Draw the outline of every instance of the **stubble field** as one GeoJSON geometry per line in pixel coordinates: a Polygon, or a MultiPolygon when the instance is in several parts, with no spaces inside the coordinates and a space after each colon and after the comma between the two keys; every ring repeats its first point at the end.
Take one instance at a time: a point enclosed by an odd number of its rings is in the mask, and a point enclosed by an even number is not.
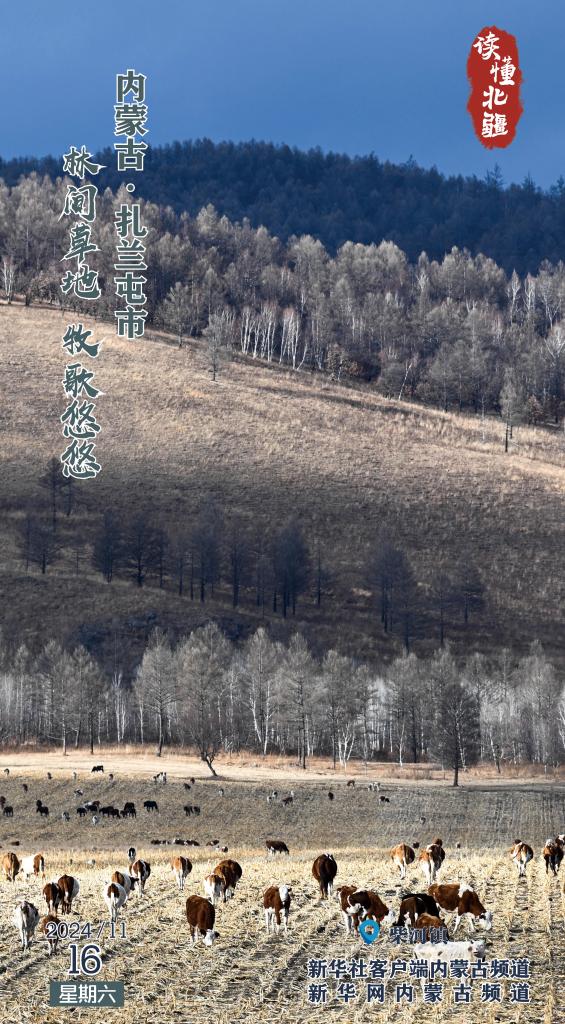
{"type": "MultiPolygon", "coordinates": [[[[178,776],[158,787],[149,775],[117,773],[113,783],[107,779],[108,764],[105,777],[92,776],[84,769],[75,783],[68,768],[47,774],[12,768],[9,776],[0,775],[0,791],[14,807],[14,819],[0,819],[0,853],[13,849],[20,856],[41,851],[45,854],[47,881],[66,871],[79,879],[81,890],[69,919],[97,926],[108,919],[100,890],[113,871],[125,867],[130,844],[153,866],[144,898],[134,894],[122,915],[127,937],[110,940],[107,925],[102,936],[103,968],[98,980],[124,980],[125,1008],[97,1012],[97,1019],[117,1024],[235,1022],[261,1024],[331,1020],[352,1024],[377,1013],[382,1021],[528,1022],[538,1024],[565,1021],[565,940],[562,879],[546,876],[541,851],[545,838],[565,828],[565,796],[561,786],[472,786],[455,792],[445,785],[381,786],[391,803],[386,804],[359,779],[353,790],[340,781],[292,783],[296,799],[288,808],[266,801],[272,786],[266,781],[235,782],[198,778],[189,793],[178,776]],[[376,889],[387,904],[397,909],[401,891],[424,891],[424,879],[416,865],[401,884],[386,853],[398,841],[426,843],[440,834],[448,853],[438,881],[467,881],[494,914],[494,927],[487,935],[486,959],[529,956],[531,963],[531,1004],[481,1004],[477,982],[470,1006],[452,1005],[453,981],[446,984],[442,1005],[424,1005],[418,981],[413,1006],[395,1004],[390,980],[385,1006],[366,1005],[366,981],[358,981],[356,998],[346,1006],[334,994],[337,982],[330,977],[327,1006],[307,1004],[308,962],[311,958],[410,958],[410,946],[394,947],[386,933],[371,947],[345,934],[337,898],[321,901],[310,869],[318,853],[332,851],[339,865],[336,885],[348,883],[376,889]],[[215,926],[221,935],[212,948],[190,945],[184,906],[188,894],[203,894],[202,881],[224,855],[205,845],[216,838],[243,867],[243,876],[232,900],[218,907],[215,926]],[[288,934],[266,936],[261,897],[267,885],[283,883],[292,886],[293,897],[288,934]],[[121,807],[127,799],[136,802],[137,818],[94,824],[75,815],[76,804],[88,798],[121,807]],[[536,853],[525,880],[520,880],[507,852],[514,837],[530,843],[536,853]],[[194,866],[180,894],[168,863],[177,852],[188,856],[194,866]],[[290,857],[266,858],[265,838],[283,838],[290,848],[290,857]],[[155,846],[155,839],[197,839],[198,847],[155,846]],[[40,821],[34,806],[39,797],[50,809],[49,819],[40,821]],[[182,808],[186,802],[201,806],[200,816],[187,818],[182,808]],[[157,799],[159,814],[143,811],[145,799],[157,799]],[[63,810],[71,810],[71,822],[60,821],[63,810]]],[[[0,881],[0,1022],[36,1023],[86,1019],[92,1011],[48,1008],[49,979],[68,980],[69,955],[65,943],[50,961],[43,943],[35,940],[29,952],[19,951],[19,940],[10,919],[17,901],[27,897],[44,913],[41,879],[14,882],[0,881]]],[[[464,922],[456,937],[470,934],[464,922]]]]}

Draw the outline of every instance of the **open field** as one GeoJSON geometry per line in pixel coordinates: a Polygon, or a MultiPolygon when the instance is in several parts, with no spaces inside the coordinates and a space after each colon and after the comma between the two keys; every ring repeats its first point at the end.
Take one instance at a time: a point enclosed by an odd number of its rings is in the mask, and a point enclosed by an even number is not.
{"type": "MultiPolygon", "coordinates": [[[[114,868],[124,868],[129,845],[153,865],[144,901],[136,893],[122,915],[127,937],[111,940],[106,929],[101,940],[104,966],[100,979],[125,981],[126,1007],[96,1018],[124,1024],[204,1024],[209,1021],[263,1024],[331,1020],[354,1024],[375,1011],[386,1022],[430,1022],[560,1024],[565,1020],[565,941],[563,881],[546,875],[540,852],[546,837],[565,829],[565,788],[561,785],[475,786],[455,792],[446,786],[388,783],[381,788],[391,802],[386,805],[358,779],[355,789],[332,783],[335,799],[329,803],[327,780],[294,784],[295,801],[289,808],[265,800],[274,784],[281,793],[279,775],[247,782],[223,781],[199,778],[188,793],[180,781],[194,773],[188,761],[183,776],[169,761],[160,760],[170,779],[165,787],[151,780],[152,761],[132,761],[132,772],[126,776],[109,757],[91,759],[116,772],[115,782],[86,771],[92,760],[82,757],[78,782],[71,779],[71,762],[45,778],[55,762],[23,768],[27,755],[12,758],[10,776],[0,775],[0,790],[14,806],[14,819],[0,818],[0,853],[12,848],[22,855],[43,850],[48,880],[66,871],[80,879],[81,891],[70,919],[99,925],[107,916],[100,889],[114,868]],[[475,990],[470,1007],[452,1006],[450,981],[441,1007],[423,1005],[418,987],[415,1006],[394,1007],[390,984],[384,1009],[365,1005],[365,982],[359,983],[357,1000],[347,1006],[332,998],[327,1008],[307,1005],[306,996],[308,959],[359,956],[410,959],[409,946],[394,947],[385,933],[371,948],[345,934],[336,899],[321,901],[310,870],[316,855],[330,849],[339,864],[336,884],[352,883],[376,889],[388,905],[398,908],[400,891],[421,891],[426,887],[420,871],[412,866],[401,884],[386,854],[392,842],[426,842],[441,834],[447,853],[439,881],[468,881],[494,915],[494,927],[487,935],[486,959],[530,956],[532,1004],[519,1007],[508,1002],[482,1006],[475,990]],[[212,948],[190,946],[183,904],[188,894],[203,894],[202,881],[222,856],[204,845],[216,838],[243,867],[243,877],[232,900],[218,908],[215,926],[221,935],[212,948]],[[266,937],[261,898],[266,886],[289,883],[294,892],[288,933],[266,937]],[[138,818],[93,824],[76,818],[75,805],[90,798],[121,807],[126,799],[136,802],[138,818]],[[519,880],[507,850],[516,836],[530,843],[536,852],[525,880],[519,880]],[[172,853],[185,853],[194,865],[181,895],[167,865],[172,853]],[[264,846],[266,837],[285,839],[291,851],[290,858],[267,859],[264,846]],[[197,839],[198,847],[154,846],[150,839],[197,839]],[[49,819],[40,821],[34,810],[37,797],[50,807],[49,819]],[[182,811],[185,802],[199,804],[201,816],[187,818],[182,811]],[[157,799],[160,813],[146,813],[142,806],[144,799],[157,799]],[[65,808],[73,812],[70,824],[59,819],[65,808]]],[[[0,882],[0,1022],[40,1024],[68,1020],[69,1010],[50,1010],[47,1005],[48,980],[64,980],[69,956],[64,946],[49,963],[44,947],[35,941],[30,952],[19,952],[16,932],[9,921],[16,898],[29,898],[43,911],[40,880],[0,882]]],[[[73,1011],[73,1019],[86,1019],[89,1010],[73,1011]]],[[[465,922],[457,934],[468,935],[465,922]]]]}
{"type": "MultiPolygon", "coordinates": [[[[365,763],[356,759],[349,761],[345,773],[341,766],[333,768],[331,759],[326,756],[309,757],[306,771],[297,764],[296,756],[269,754],[263,757],[252,753],[222,753],[213,761],[219,784],[222,780],[268,784],[272,787],[284,784],[320,782],[329,787],[343,786],[351,778],[359,784],[378,782],[400,786],[452,786],[452,772],[426,762],[402,764],[373,761],[365,763]]],[[[106,775],[111,772],[121,776],[150,778],[156,773],[165,770],[170,780],[193,776],[200,780],[213,782],[210,772],[193,750],[173,747],[166,748],[160,757],[155,754],[154,745],[126,744],[117,746],[96,747],[93,755],[71,745],[63,758],[60,749],[21,747],[16,750],[8,748],[0,753],[0,774],[6,768],[17,776],[45,779],[48,770],[56,779],[67,779],[74,769],[92,784],[98,778],[89,774],[92,764],[104,763],[106,775]]],[[[526,765],[503,763],[499,774],[493,764],[486,763],[471,767],[459,774],[459,787],[497,788],[542,786],[546,788],[565,783],[565,766],[544,769],[542,765],[526,765]]]]}
{"type": "MultiPolygon", "coordinates": [[[[0,379],[2,383],[0,474],[2,479],[0,553],[1,584],[11,597],[3,612],[5,634],[36,646],[45,636],[86,643],[98,656],[111,658],[113,630],[118,630],[126,664],[130,648],[138,659],[149,625],[161,623],[178,635],[213,618],[234,637],[247,632],[259,621],[252,591],[244,592],[241,608],[232,609],[226,588],[204,604],[177,595],[170,580],[161,591],[151,577],[141,591],[119,573],[110,586],[90,568],[90,540],[102,509],[148,508],[166,524],[193,523],[207,497],[218,501],[227,516],[267,539],[293,513],[299,517],[313,548],[319,536],[332,582],[319,609],[310,592],[299,601],[296,617],[286,623],[266,610],[273,636],[283,638],[299,627],[319,651],[334,645],[360,658],[397,653],[400,638],[382,636],[366,578],[366,564],[379,530],[389,528],[412,562],[424,601],[438,559],[450,571],[456,570],[465,551],[471,552],[486,591],[486,605],[465,630],[460,620],[447,621],[447,635],[460,651],[475,648],[486,651],[506,646],[519,655],[537,636],[557,663],[565,662],[560,613],[565,595],[563,493],[565,481],[565,449],[562,432],[519,427],[510,455],[504,455],[502,421],[461,416],[382,399],[368,386],[338,386],[325,378],[237,361],[225,365],[216,384],[211,381],[203,345],[191,341],[182,350],[160,338],[132,344],[112,336],[107,325],[87,324],[104,340],[95,381],[104,393],[96,406],[102,428],[98,449],[104,471],[80,489],[78,512],[60,526],[64,542],[60,559],[43,577],[36,568],[25,574],[15,539],[27,503],[38,504],[37,482],[50,456],[63,450],[59,417],[64,407],[61,379],[65,360],[59,337],[66,319],[50,310],[0,306],[0,379]]],[[[425,652],[437,645],[437,624],[429,611],[414,649],[425,652]]]]}

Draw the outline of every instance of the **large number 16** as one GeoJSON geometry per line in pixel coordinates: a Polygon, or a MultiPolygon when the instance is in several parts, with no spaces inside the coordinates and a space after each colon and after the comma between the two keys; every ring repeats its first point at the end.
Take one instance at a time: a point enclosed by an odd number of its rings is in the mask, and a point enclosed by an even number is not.
{"type": "Polygon", "coordinates": [[[69,946],[71,957],[71,965],[68,971],[68,975],[75,975],[82,974],[88,976],[93,976],[99,973],[102,967],[102,963],[99,946],[91,943],[79,948],[78,943],[70,943],[69,946]]]}

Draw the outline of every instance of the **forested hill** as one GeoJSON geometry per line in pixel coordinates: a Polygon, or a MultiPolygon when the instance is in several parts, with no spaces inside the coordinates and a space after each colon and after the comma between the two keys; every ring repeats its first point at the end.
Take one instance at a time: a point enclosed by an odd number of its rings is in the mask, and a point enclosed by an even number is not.
{"type": "MultiPolygon", "coordinates": [[[[474,177],[445,177],[434,168],[425,171],[412,161],[399,165],[381,161],[374,155],[353,158],[316,149],[306,152],[262,142],[214,143],[206,139],[150,148],[142,175],[137,176],[138,193],[145,199],[194,215],[211,202],[220,214],[238,222],[247,217],[253,226],[263,225],[284,241],[294,235],[312,234],[334,253],[346,241],[373,243],[386,239],[396,242],[413,262],[424,250],[430,258],[439,259],[454,246],[491,257],[508,272],[536,272],[545,258],[554,263],[565,258],[565,180],[561,177],[547,193],[527,178],[522,185],[505,187],[497,170],[482,180],[474,177]]],[[[26,158],[0,161],[0,176],[10,186],[32,170],[55,179],[62,174],[62,157],[26,158]]],[[[108,148],[97,154],[97,159],[109,168],[99,176],[98,183],[116,190],[125,178],[116,172],[114,151],[108,148]]]]}

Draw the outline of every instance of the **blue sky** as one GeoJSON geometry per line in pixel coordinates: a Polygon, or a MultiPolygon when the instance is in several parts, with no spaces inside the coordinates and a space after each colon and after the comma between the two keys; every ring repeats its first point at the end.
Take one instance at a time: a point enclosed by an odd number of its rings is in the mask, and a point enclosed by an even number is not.
{"type": "Polygon", "coordinates": [[[139,0],[130,7],[108,0],[78,6],[75,0],[24,0],[4,6],[2,19],[0,156],[62,154],[72,143],[93,149],[112,144],[115,74],[132,66],[148,75],[149,142],[155,144],[206,136],[216,141],[258,139],[357,154],[375,153],[379,158],[403,163],[411,155],[424,167],[435,165],[444,173],[483,174],[499,162],[505,182],[520,181],[528,174],[546,188],[565,172],[565,92],[563,50],[565,43],[565,4],[552,0],[492,0],[394,0],[139,0]],[[476,140],[466,108],[469,88],[466,76],[466,58],[475,34],[490,23],[516,35],[524,79],[522,94],[524,110],[515,141],[508,149],[489,152],[476,140]]]}

